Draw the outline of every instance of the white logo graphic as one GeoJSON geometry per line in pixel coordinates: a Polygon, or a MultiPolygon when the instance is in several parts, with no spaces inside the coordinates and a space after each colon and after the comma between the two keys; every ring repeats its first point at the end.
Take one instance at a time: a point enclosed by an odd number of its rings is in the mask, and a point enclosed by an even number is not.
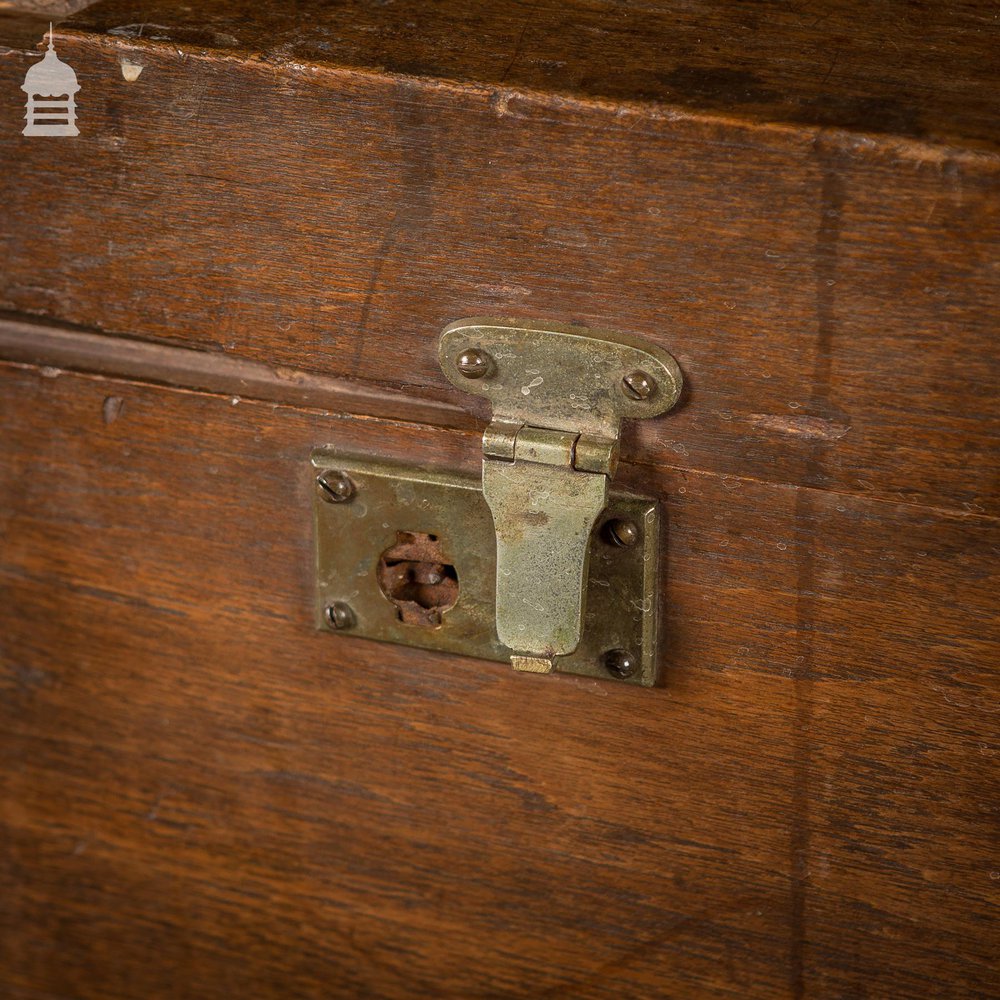
{"type": "Polygon", "coordinates": [[[29,136],[79,136],[76,120],[75,95],[80,89],[74,70],[57,57],[52,41],[52,27],[50,23],[48,49],[40,62],[33,65],[28,69],[21,89],[28,95],[25,116],[27,123],[21,134],[29,136]]]}

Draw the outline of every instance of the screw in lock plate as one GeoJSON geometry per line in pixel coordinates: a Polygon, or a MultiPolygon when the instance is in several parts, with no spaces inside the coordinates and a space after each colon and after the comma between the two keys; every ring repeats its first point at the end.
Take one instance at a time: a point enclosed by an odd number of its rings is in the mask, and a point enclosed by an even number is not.
{"type": "Polygon", "coordinates": [[[467,348],[460,353],[456,360],[456,366],[461,374],[468,379],[479,379],[486,375],[490,367],[490,359],[487,353],[477,348],[467,348]]]}
{"type": "Polygon", "coordinates": [[[605,524],[605,539],[618,547],[632,547],[639,539],[639,530],[635,522],[627,519],[614,519],[605,524]]]}
{"type": "Polygon", "coordinates": [[[348,501],[353,497],[355,490],[354,484],[347,475],[342,472],[334,470],[327,470],[317,477],[317,485],[324,500],[329,503],[343,503],[348,501]]]}
{"type": "Polygon", "coordinates": [[[600,677],[632,685],[653,686],[657,679],[657,647],[659,504],[613,487],[623,420],[651,418],[667,411],[678,400],[683,376],[668,352],[631,336],[543,322],[474,318],[450,323],[437,345],[441,369],[454,388],[487,404],[492,419],[475,447],[481,454],[481,476],[351,454],[330,446],[312,452],[313,477],[334,470],[353,480],[353,502],[342,502],[350,489],[328,475],[312,492],[316,550],[316,626],[330,634],[327,610],[336,601],[349,601],[356,620],[340,637],[362,637],[491,660],[510,659],[513,667],[600,677]],[[614,519],[633,524],[615,526],[614,538],[604,527],[614,519]]]}
{"type": "Polygon", "coordinates": [[[616,677],[624,679],[633,676],[639,668],[639,660],[625,649],[611,649],[603,655],[603,664],[609,673],[616,677]]]}
{"type": "MultiPolygon", "coordinates": [[[[313,612],[317,628],[331,644],[364,638],[505,663],[511,653],[498,642],[495,623],[496,525],[475,479],[463,473],[352,455],[328,446],[314,451],[307,485],[325,470],[344,472],[355,483],[355,497],[348,503],[330,503],[317,485],[310,490],[315,522],[317,603],[313,612]],[[327,611],[336,602],[347,603],[355,620],[343,628],[334,628],[327,611]],[[395,526],[419,510],[424,533],[400,531],[395,526]],[[363,565],[375,585],[352,583],[363,565]]],[[[658,577],[659,506],[654,500],[613,490],[591,540],[592,556],[587,566],[586,609],[588,625],[575,652],[555,660],[559,673],[582,676],[621,686],[652,686],[657,679],[656,620],[660,604],[655,588],[658,577]],[[621,647],[637,659],[640,666],[631,677],[622,680],[604,666],[604,653],[621,647]],[[615,519],[635,523],[640,536],[631,547],[621,547],[612,540],[606,526],[615,519]]],[[[449,354],[449,368],[456,382],[465,382],[453,364],[458,348],[449,354]]],[[[617,378],[604,384],[624,401],[617,378]]]]}
{"type": "Polygon", "coordinates": [[[622,381],[623,389],[627,395],[638,400],[647,400],[656,392],[657,386],[656,380],[649,374],[640,370],[636,370],[625,376],[622,381]]]}
{"type": "Polygon", "coordinates": [[[325,615],[327,622],[333,629],[340,630],[349,628],[355,624],[355,617],[352,609],[346,602],[334,602],[325,609],[325,615]]]}

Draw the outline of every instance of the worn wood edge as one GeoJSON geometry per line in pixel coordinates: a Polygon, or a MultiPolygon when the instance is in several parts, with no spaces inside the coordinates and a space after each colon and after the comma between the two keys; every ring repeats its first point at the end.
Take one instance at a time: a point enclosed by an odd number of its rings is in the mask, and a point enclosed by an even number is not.
{"type": "Polygon", "coordinates": [[[476,419],[460,406],[419,397],[388,388],[281,367],[230,355],[29,321],[0,314],[0,358],[43,368],[57,368],[263,401],[463,429],[476,428],[476,419]]]}
{"type": "Polygon", "coordinates": [[[989,150],[877,132],[779,121],[747,115],[728,115],[649,100],[617,100],[523,87],[514,88],[427,75],[390,72],[375,66],[361,66],[325,61],[304,62],[288,58],[278,51],[238,52],[218,46],[115,37],[82,28],[74,28],[71,19],[59,30],[54,31],[55,38],[92,45],[116,56],[146,52],[177,58],[210,58],[217,62],[226,62],[273,77],[276,70],[285,70],[316,83],[338,88],[345,79],[372,79],[396,86],[404,83],[414,88],[455,93],[491,104],[501,116],[513,114],[508,105],[514,100],[534,111],[565,110],[606,115],[616,120],[622,128],[634,134],[636,125],[628,120],[641,119],[652,125],[686,123],[713,129],[728,129],[779,146],[810,147],[820,140],[828,147],[849,150],[852,154],[927,163],[961,162],[965,167],[1000,168],[1000,150],[989,150]]]}
{"type": "MultiPolygon", "coordinates": [[[[235,402],[262,403],[321,413],[333,419],[372,419],[394,423],[454,430],[470,437],[470,454],[477,454],[483,424],[471,414],[451,405],[409,396],[386,388],[371,388],[290,369],[276,369],[247,359],[108,335],[56,328],[0,317],[0,373],[9,368],[30,368],[42,376],[57,377],[62,374],[122,384],[230,398],[235,402]]],[[[1000,523],[1000,516],[950,507],[892,499],[750,476],[740,476],[660,461],[649,462],[633,459],[619,467],[619,485],[627,487],[630,468],[640,475],[643,469],[671,470],[691,477],[793,490],[804,495],[838,497],[922,512],[965,522],[1000,523]]]]}

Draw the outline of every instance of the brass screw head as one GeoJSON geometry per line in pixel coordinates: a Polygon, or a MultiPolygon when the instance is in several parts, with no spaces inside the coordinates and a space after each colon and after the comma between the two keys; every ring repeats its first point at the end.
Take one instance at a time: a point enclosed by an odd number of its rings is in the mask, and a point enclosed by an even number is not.
{"type": "Polygon", "coordinates": [[[636,524],[632,521],[624,519],[616,519],[609,522],[606,527],[607,535],[611,542],[621,547],[631,547],[639,540],[639,530],[636,524]]]}
{"type": "Polygon", "coordinates": [[[477,348],[469,348],[462,351],[456,359],[456,365],[460,373],[465,377],[471,379],[477,379],[485,376],[490,366],[489,356],[483,351],[477,348]]]}
{"type": "Polygon", "coordinates": [[[626,394],[637,400],[647,400],[655,393],[657,386],[655,379],[650,375],[640,370],[636,370],[625,376],[622,381],[623,389],[626,394]]]}
{"type": "Polygon", "coordinates": [[[355,624],[355,616],[350,606],[344,602],[334,602],[325,609],[325,614],[328,624],[334,629],[340,630],[349,628],[355,624]]]}
{"type": "Polygon", "coordinates": [[[603,663],[608,672],[619,678],[628,678],[635,674],[639,667],[639,661],[625,649],[614,649],[604,653],[603,663]]]}
{"type": "Polygon", "coordinates": [[[343,503],[348,501],[353,497],[355,490],[354,484],[345,473],[334,470],[327,470],[317,477],[317,483],[322,499],[329,503],[343,503]]]}

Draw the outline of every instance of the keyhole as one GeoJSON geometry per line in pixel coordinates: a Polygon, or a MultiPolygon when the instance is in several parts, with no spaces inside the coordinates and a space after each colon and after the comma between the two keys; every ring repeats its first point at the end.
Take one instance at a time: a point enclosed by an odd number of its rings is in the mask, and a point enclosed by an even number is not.
{"type": "Polygon", "coordinates": [[[399,619],[405,623],[427,628],[436,628],[442,624],[442,615],[454,606],[458,597],[458,581],[455,567],[446,561],[437,535],[398,530],[395,544],[382,553],[377,570],[377,579],[383,594],[395,605],[399,619]]]}

